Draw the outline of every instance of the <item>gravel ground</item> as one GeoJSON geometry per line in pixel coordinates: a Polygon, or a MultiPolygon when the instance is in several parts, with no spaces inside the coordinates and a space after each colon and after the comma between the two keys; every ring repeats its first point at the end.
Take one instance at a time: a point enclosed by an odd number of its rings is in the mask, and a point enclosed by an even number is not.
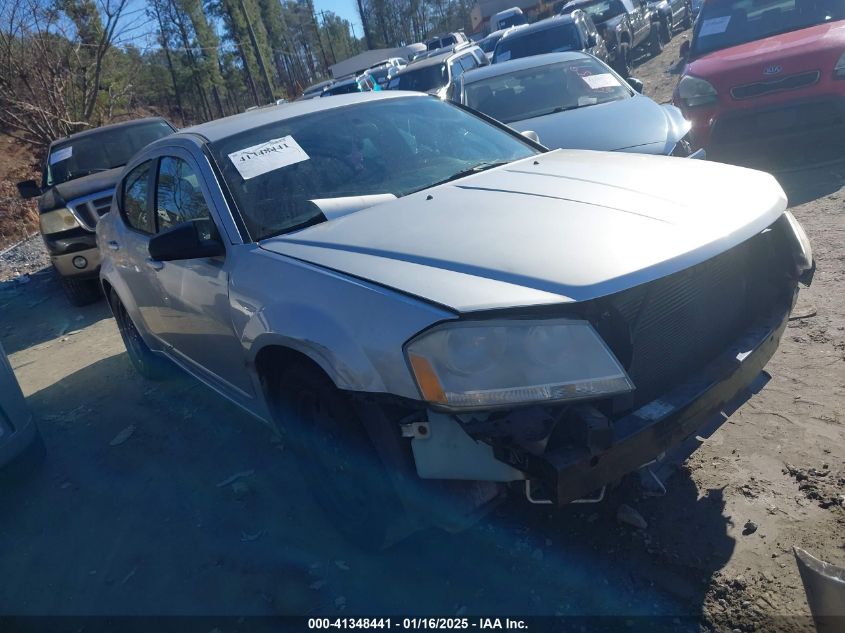
{"type": "Polygon", "coordinates": [[[50,260],[40,235],[36,234],[0,252],[0,282],[15,279],[19,277],[33,274],[50,266],[50,260]]]}
{"type": "MultiPolygon", "coordinates": [[[[316,508],[284,443],[209,391],[187,379],[151,384],[132,373],[107,306],[68,307],[52,274],[34,275],[30,284],[0,283],[0,336],[44,434],[49,458],[28,481],[0,488],[0,537],[10,545],[0,560],[0,613],[333,614],[598,614],[670,616],[661,622],[670,630],[811,631],[807,605],[790,549],[796,545],[834,563],[845,564],[845,480],[845,276],[844,163],[778,174],[814,246],[819,267],[812,287],[803,291],[779,350],[761,378],[758,392],[713,434],[703,433],[699,448],[667,482],[667,495],[656,498],[632,480],[611,493],[603,504],[550,511],[515,500],[463,534],[421,533],[374,557],[346,546],[316,508]],[[237,473],[239,485],[224,483],[237,473]]],[[[663,54],[635,69],[650,96],[664,102],[677,77],[671,73],[683,35],[677,35],[663,54]]]]}

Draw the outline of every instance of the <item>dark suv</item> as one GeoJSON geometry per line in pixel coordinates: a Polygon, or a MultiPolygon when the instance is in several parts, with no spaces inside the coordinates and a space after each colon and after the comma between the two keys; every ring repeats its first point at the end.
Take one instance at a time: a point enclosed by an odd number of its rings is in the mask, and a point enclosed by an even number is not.
{"type": "Polygon", "coordinates": [[[604,62],[609,64],[608,51],[603,38],[588,14],[583,11],[575,11],[570,14],[546,19],[524,26],[507,31],[498,42],[494,51],[492,63],[496,64],[519,58],[549,53],[571,51],[582,51],[593,55],[604,62]]]}
{"type": "Polygon", "coordinates": [[[115,185],[124,166],[135,153],[151,142],[172,133],[176,129],[162,118],[147,118],[102,127],[77,133],[51,142],[42,171],[41,185],[33,180],[18,183],[19,194],[25,198],[40,197],[38,205],[41,233],[55,269],[70,302],[76,306],[94,302],[99,296],[99,283],[98,278],[100,255],[97,249],[94,231],[99,217],[109,210],[115,185]]]}
{"type": "Polygon", "coordinates": [[[575,0],[564,5],[561,10],[561,14],[565,15],[581,9],[589,14],[607,43],[612,65],[616,71],[624,77],[628,76],[632,59],[632,52],[639,47],[646,48],[652,54],[657,54],[662,51],[663,43],[658,15],[650,7],[647,0],[575,0]]]}

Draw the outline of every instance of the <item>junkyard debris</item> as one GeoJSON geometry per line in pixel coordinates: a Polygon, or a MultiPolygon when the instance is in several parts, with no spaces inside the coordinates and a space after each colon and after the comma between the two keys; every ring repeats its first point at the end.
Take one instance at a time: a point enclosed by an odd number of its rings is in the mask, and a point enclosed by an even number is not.
{"type": "Polygon", "coordinates": [[[618,509],[617,514],[617,520],[621,523],[630,525],[638,529],[645,530],[648,526],[647,522],[640,513],[630,506],[626,504],[621,504],[618,509]]]}
{"type": "Polygon", "coordinates": [[[745,524],[742,533],[744,535],[748,535],[752,534],[756,532],[758,528],[757,524],[752,521],[748,520],[745,524]]]}

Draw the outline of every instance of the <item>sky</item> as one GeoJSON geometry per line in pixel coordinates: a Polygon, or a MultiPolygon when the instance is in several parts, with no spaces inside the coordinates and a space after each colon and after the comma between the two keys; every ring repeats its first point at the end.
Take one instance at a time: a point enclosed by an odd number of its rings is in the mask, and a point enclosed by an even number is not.
{"type": "Polygon", "coordinates": [[[363,30],[358,13],[356,0],[313,0],[317,12],[321,11],[331,11],[352,23],[356,37],[363,37],[363,30]]]}

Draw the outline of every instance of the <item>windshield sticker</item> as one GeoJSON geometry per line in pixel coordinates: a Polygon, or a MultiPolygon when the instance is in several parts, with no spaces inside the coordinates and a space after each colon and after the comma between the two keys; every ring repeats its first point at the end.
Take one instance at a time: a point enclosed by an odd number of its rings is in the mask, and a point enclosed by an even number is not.
{"type": "Polygon", "coordinates": [[[730,21],[731,17],[730,15],[716,18],[706,19],[703,23],[698,34],[699,37],[714,35],[724,33],[726,30],[730,21]]]}
{"type": "Polygon", "coordinates": [[[272,140],[228,154],[228,156],[244,180],[247,180],[274,170],[311,159],[306,153],[290,135],[282,138],[272,140]]]}
{"type": "Polygon", "coordinates": [[[49,162],[52,166],[57,163],[68,159],[72,157],[73,146],[68,146],[54,152],[50,156],[49,162]]]}
{"type": "Polygon", "coordinates": [[[497,56],[496,61],[498,62],[502,62],[510,60],[511,56],[511,51],[507,50],[509,51],[503,51],[497,56]]]}
{"type": "Polygon", "coordinates": [[[603,73],[601,74],[583,76],[582,79],[587,83],[590,88],[595,89],[614,87],[616,87],[620,85],[617,79],[610,73],[603,73]]]}

